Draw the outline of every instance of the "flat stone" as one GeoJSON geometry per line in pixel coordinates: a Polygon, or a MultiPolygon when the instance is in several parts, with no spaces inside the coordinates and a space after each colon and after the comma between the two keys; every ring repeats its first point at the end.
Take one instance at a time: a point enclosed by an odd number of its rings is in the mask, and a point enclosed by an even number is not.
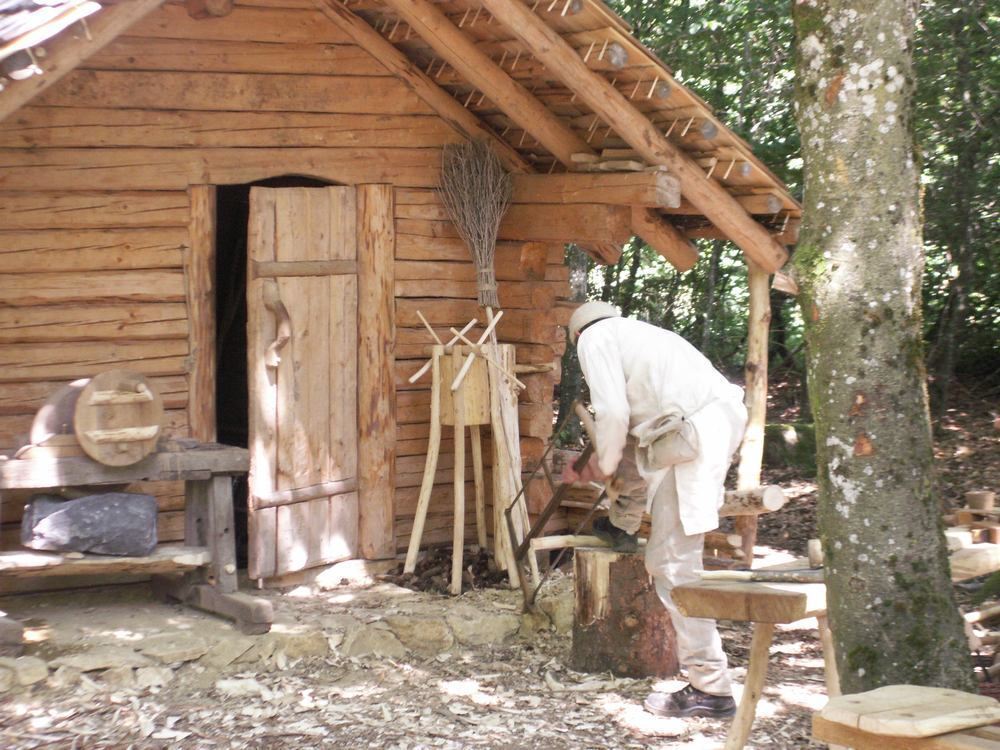
{"type": "Polygon", "coordinates": [[[340,650],[341,655],[352,657],[374,656],[397,659],[405,658],[407,651],[395,634],[383,623],[377,623],[370,626],[364,626],[354,631],[347,636],[340,650]]]}
{"type": "Polygon", "coordinates": [[[56,688],[71,687],[77,686],[81,681],[81,670],[75,668],[70,666],[63,665],[58,667],[50,677],[48,681],[49,685],[56,688]]]}
{"type": "Polygon", "coordinates": [[[48,664],[40,658],[28,656],[23,656],[15,658],[0,657],[0,667],[13,671],[18,685],[25,686],[45,680],[48,676],[48,664]]]}
{"type": "Polygon", "coordinates": [[[136,683],[135,673],[132,667],[126,667],[114,667],[103,672],[101,676],[103,680],[107,685],[115,687],[128,688],[134,687],[136,683]]]}
{"type": "Polygon", "coordinates": [[[141,643],[140,648],[141,653],[163,664],[172,664],[199,659],[209,650],[209,644],[203,639],[188,632],[169,632],[155,635],[148,637],[141,643]]]}
{"type": "Polygon", "coordinates": [[[135,681],[138,688],[160,687],[167,684],[173,680],[174,676],[173,671],[168,667],[154,666],[136,668],[135,675],[135,681]]]}
{"type": "Polygon", "coordinates": [[[13,689],[17,682],[15,670],[4,667],[0,667],[0,693],[8,692],[9,690],[13,689]]]}
{"type": "Polygon", "coordinates": [[[477,608],[470,605],[457,605],[446,614],[446,621],[458,641],[465,645],[489,645],[500,644],[517,632],[521,623],[518,615],[508,612],[500,612],[477,608]]]}
{"type": "Polygon", "coordinates": [[[36,550],[90,552],[100,554],[126,556],[147,556],[156,548],[157,530],[157,508],[155,496],[135,493],[112,492],[85,496],[69,501],[53,495],[36,495],[27,504],[22,518],[21,543],[25,546],[36,550]]]}
{"type": "Polygon", "coordinates": [[[288,658],[296,658],[326,656],[329,652],[329,644],[326,636],[321,630],[300,628],[289,631],[273,630],[264,637],[273,640],[275,644],[274,651],[282,650],[288,658]]]}
{"type": "Polygon", "coordinates": [[[249,651],[254,645],[254,640],[250,638],[236,635],[225,637],[213,644],[203,656],[199,659],[199,663],[211,668],[220,669],[229,665],[249,651]]]}
{"type": "Polygon", "coordinates": [[[454,636],[443,617],[432,617],[405,615],[401,614],[386,617],[385,622],[405,647],[417,653],[425,655],[433,655],[451,649],[454,644],[454,636]]]}
{"type": "Polygon", "coordinates": [[[153,663],[149,658],[127,647],[106,645],[96,647],[82,652],[60,656],[50,662],[51,666],[57,668],[65,666],[83,672],[108,669],[122,666],[135,667],[148,666],[153,663]]]}
{"type": "Polygon", "coordinates": [[[573,591],[570,589],[541,596],[538,600],[538,608],[548,616],[557,633],[564,635],[571,634],[573,627],[575,604],[573,591]]]}

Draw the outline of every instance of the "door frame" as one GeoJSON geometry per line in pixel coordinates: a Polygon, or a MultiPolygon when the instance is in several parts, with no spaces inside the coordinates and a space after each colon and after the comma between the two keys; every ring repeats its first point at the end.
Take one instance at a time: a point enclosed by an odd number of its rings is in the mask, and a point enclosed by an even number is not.
{"type": "MultiPolygon", "coordinates": [[[[391,184],[355,184],[357,196],[358,334],[358,463],[357,470],[359,501],[358,555],[369,560],[394,558],[396,551],[395,505],[396,412],[395,342],[396,338],[394,280],[395,240],[395,194],[391,184]]],[[[216,334],[215,330],[216,188],[213,184],[189,186],[189,247],[184,260],[186,298],[189,321],[188,420],[190,436],[202,442],[216,442],[216,334]]]]}

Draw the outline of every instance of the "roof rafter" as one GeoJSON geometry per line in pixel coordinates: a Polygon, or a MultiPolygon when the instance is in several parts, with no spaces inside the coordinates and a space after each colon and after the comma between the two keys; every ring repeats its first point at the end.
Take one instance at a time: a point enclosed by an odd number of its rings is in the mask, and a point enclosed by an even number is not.
{"type": "Polygon", "coordinates": [[[588,68],[573,49],[530,8],[517,0],[483,0],[483,6],[512,34],[521,40],[541,62],[597,114],[615,126],[615,130],[649,163],[667,166],[680,181],[683,195],[696,207],[751,259],[771,273],[787,261],[788,253],[761,224],[757,223],[719,183],[710,177],[685,153],[670,141],[623,95],[608,81],[588,68]]]}
{"type": "Polygon", "coordinates": [[[85,60],[100,50],[135,23],[161,5],[165,0],[132,0],[106,7],[94,14],[88,22],[89,39],[81,41],[66,33],[55,37],[47,43],[47,55],[40,63],[44,74],[19,81],[11,82],[0,94],[0,121],[70,73],[85,60]]]}
{"type": "Polygon", "coordinates": [[[386,4],[402,17],[419,36],[444,60],[462,75],[473,86],[482,91],[510,118],[529,133],[562,163],[572,168],[572,153],[592,152],[591,148],[522,85],[512,78],[471,40],[443,13],[427,0],[384,0],[386,4]]]}
{"type": "Polygon", "coordinates": [[[485,138],[492,144],[498,156],[507,168],[516,173],[528,173],[533,171],[527,161],[512,147],[493,132],[488,125],[471,113],[411,62],[408,58],[371,27],[365,20],[350,11],[337,0],[314,0],[315,5],[361,47],[370,53],[394,74],[453,128],[462,135],[471,140],[485,138]]]}

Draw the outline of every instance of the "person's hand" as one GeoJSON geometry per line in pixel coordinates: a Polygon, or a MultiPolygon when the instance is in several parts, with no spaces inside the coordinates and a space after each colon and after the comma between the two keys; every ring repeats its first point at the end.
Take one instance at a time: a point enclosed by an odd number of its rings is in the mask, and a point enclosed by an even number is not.
{"type": "Polygon", "coordinates": [[[606,478],[599,466],[597,454],[593,453],[585,465],[578,473],[573,464],[569,464],[565,467],[562,479],[564,483],[574,483],[603,482],[606,478]]]}

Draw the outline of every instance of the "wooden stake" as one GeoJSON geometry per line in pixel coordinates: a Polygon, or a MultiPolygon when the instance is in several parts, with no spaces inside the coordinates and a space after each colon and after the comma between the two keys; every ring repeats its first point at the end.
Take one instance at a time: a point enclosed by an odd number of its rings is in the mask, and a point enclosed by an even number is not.
{"type": "Polygon", "coordinates": [[[477,535],[479,547],[483,550],[487,549],[488,544],[485,514],[485,491],[484,468],[482,452],[482,442],[480,425],[470,425],[470,436],[473,460],[474,481],[476,500],[476,513],[477,535]]]}
{"type": "MultiPolygon", "coordinates": [[[[464,418],[465,407],[463,399],[464,391],[459,390],[454,395],[454,469],[453,474],[454,514],[453,549],[450,591],[452,595],[460,595],[462,588],[462,574],[464,549],[465,503],[464,491],[465,485],[465,451],[464,418]]],[[[457,358],[458,354],[457,350],[452,354],[457,358]]]]}
{"type": "Polygon", "coordinates": [[[441,438],[440,385],[440,357],[444,352],[436,349],[431,359],[432,377],[430,419],[430,433],[428,441],[428,451],[412,530],[404,566],[404,573],[412,573],[415,569],[417,558],[436,470],[441,438]]]}
{"type": "Polygon", "coordinates": [[[724,750],[744,750],[755,716],[756,706],[762,693],[767,671],[769,652],[775,626],[773,623],[756,622],[754,626],[746,678],[743,695],[725,741],[724,750]]]}

